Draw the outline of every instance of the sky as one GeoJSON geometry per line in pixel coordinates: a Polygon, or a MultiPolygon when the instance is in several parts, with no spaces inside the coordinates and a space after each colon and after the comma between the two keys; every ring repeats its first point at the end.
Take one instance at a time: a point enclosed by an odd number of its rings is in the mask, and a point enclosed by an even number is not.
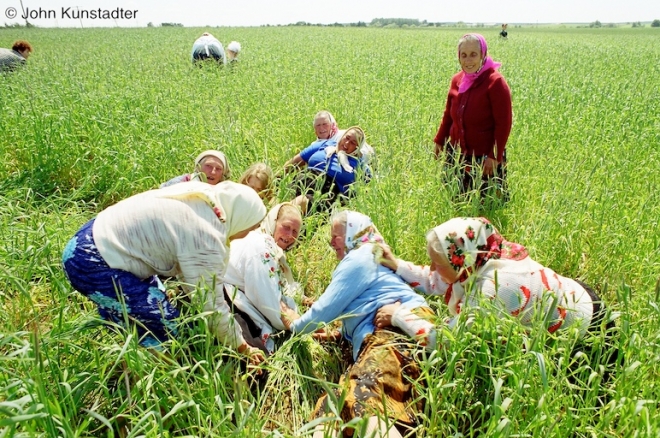
{"type": "Polygon", "coordinates": [[[26,10],[35,15],[27,20],[40,27],[144,27],[149,23],[156,25],[165,22],[180,23],[187,27],[224,26],[250,26],[292,24],[301,21],[316,24],[348,23],[361,21],[369,23],[376,18],[408,18],[431,22],[502,23],[590,23],[597,20],[603,23],[647,22],[660,18],[660,0],[470,0],[466,1],[432,0],[241,0],[228,1],[216,0],[191,0],[185,1],[159,0],[0,0],[0,25],[17,23],[24,24],[23,16],[26,10]],[[80,19],[75,15],[79,11],[98,14],[99,9],[107,14],[113,11],[121,17],[80,19]]]}

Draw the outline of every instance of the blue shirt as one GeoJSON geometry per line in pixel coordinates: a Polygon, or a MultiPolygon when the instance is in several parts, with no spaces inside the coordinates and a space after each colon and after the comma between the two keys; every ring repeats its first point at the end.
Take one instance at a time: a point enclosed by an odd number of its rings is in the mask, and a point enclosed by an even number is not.
{"type": "MultiPolygon", "coordinates": [[[[299,153],[301,157],[307,164],[309,169],[316,170],[326,174],[332,178],[342,194],[346,194],[350,184],[354,183],[356,179],[356,174],[363,163],[359,159],[349,155],[348,158],[349,163],[355,171],[349,172],[343,169],[338,160],[337,154],[333,154],[330,158],[326,158],[326,147],[337,146],[337,141],[330,139],[325,139],[316,141],[299,153]]],[[[368,173],[368,169],[365,169],[368,173]]]]}
{"type": "Polygon", "coordinates": [[[319,326],[340,318],[343,324],[343,335],[353,344],[353,356],[356,361],[364,338],[376,330],[373,321],[377,310],[382,306],[400,301],[404,307],[410,309],[428,306],[424,298],[415,292],[395,273],[376,262],[373,252],[373,244],[365,244],[359,248],[348,253],[339,264],[333,273],[331,282],[322,295],[305,314],[292,323],[292,331],[296,333],[310,333],[316,330],[319,326]]]}

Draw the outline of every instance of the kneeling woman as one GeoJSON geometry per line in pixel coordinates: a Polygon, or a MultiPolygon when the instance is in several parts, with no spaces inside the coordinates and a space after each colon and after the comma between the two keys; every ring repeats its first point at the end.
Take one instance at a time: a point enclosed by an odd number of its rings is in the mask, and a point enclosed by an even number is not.
{"type": "Polygon", "coordinates": [[[235,314],[243,330],[243,334],[247,342],[268,354],[273,354],[274,344],[270,336],[274,329],[284,331],[286,322],[282,315],[284,311],[297,316],[297,306],[291,297],[299,293],[299,285],[294,280],[284,252],[292,247],[297,241],[302,223],[302,217],[299,208],[288,202],[277,205],[271,209],[259,228],[249,233],[246,237],[232,242],[230,259],[225,279],[225,288],[229,302],[233,304],[235,314]]]}
{"type": "Polygon", "coordinates": [[[221,279],[225,273],[230,240],[244,237],[251,230],[259,226],[266,213],[266,209],[256,192],[249,187],[231,182],[224,182],[214,186],[200,182],[190,182],[135,195],[105,209],[81,228],[65,247],[62,258],[64,270],[72,286],[95,303],[102,318],[121,325],[128,319],[136,326],[141,346],[159,348],[161,342],[177,334],[176,320],[180,310],[169,301],[165,289],[158,276],[178,277],[189,291],[197,295],[203,303],[203,311],[210,312],[209,325],[219,340],[228,346],[250,355],[254,364],[263,361],[263,354],[246,343],[224,299],[221,279]]]}
{"type": "MultiPolygon", "coordinates": [[[[429,231],[426,236],[428,254],[431,260],[431,266],[419,266],[397,259],[385,248],[383,264],[391,268],[406,281],[424,293],[443,296],[452,317],[448,323],[451,328],[456,325],[459,313],[466,308],[478,306],[484,297],[489,299],[496,311],[517,317],[524,325],[531,326],[537,318],[536,311],[542,311],[549,332],[576,326],[581,339],[589,332],[600,333],[605,313],[604,305],[591,288],[576,280],[562,276],[532,259],[524,246],[504,240],[495,227],[483,218],[454,218],[429,231]]],[[[381,309],[375,323],[380,326],[397,325],[402,321],[410,319],[405,309],[397,309],[396,305],[381,309]]],[[[609,321],[605,326],[606,331],[614,327],[614,321],[609,321]]]]}
{"type": "Polygon", "coordinates": [[[350,188],[357,180],[361,173],[368,182],[371,175],[371,171],[362,158],[362,152],[365,141],[365,135],[361,128],[355,126],[346,130],[339,140],[335,142],[331,139],[317,140],[286,163],[285,169],[298,168],[306,168],[306,172],[296,179],[296,197],[293,202],[305,213],[311,209],[317,209],[321,211],[328,211],[334,202],[350,195],[350,188]],[[316,191],[321,192],[321,199],[313,198],[316,191]]]}

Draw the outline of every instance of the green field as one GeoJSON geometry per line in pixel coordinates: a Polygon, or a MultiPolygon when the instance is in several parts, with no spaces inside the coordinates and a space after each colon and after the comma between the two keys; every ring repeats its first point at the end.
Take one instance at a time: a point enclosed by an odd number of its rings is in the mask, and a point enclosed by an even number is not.
{"type": "MultiPolygon", "coordinates": [[[[625,355],[625,364],[599,392],[602,371],[571,355],[565,338],[553,343],[544,332],[527,334],[514,320],[485,320],[456,335],[447,348],[424,362],[425,408],[417,436],[580,436],[660,436],[660,98],[660,28],[579,29],[511,28],[508,41],[496,39],[498,28],[478,29],[489,39],[489,55],[500,62],[513,94],[514,124],[508,147],[511,201],[503,208],[481,212],[478,202],[453,203],[441,179],[442,168],[432,157],[433,139],[442,114],[450,78],[458,70],[454,45],[466,30],[290,27],[209,29],[222,41],[238,40],[244,46],[237,69],[193,68],[189,61],[191,44],[205,29],[175,28],[121,29],[0,29],[0,47],[9,47],[16,38],[28,39],[35,49],[26,69],[0,78],[0,436],[113,436],[121,426],[133,436],[299,436],[319,394],[338,380],[341,371],[338,346],[317,344],[308,337],[288,338],[265,366],[271,377],[262,389],[250,388],[233,354],[204,335],[204,318],[192,319],[190,335],[171,344],[172,364],[139,348],[134,336],[101,330],[94,306],[70,288],[59,265],[62,248],[77,229],[104,207],[189,170],[195,156],[203,149],[220,148],[228,156],[235,180],[250,163],[264,160],[276,170],[313,140],[312,117],[320,108],[332,111],[341,127],[359,124],[377,152],[376,179],[359,190],[350,207],[370,215],[398,256],[420,263],[426,262],[424,231],[454,216],[487,214],[507,239],[525,244],[535,260],[567,276],[577,277],[602,292],[620,329],[617,346],[625,355]],[[572,384],[567,377],[578,368],[572,384]]],[[[328,227],[312,216],[304,239],[289,257],[295,273],[311,297],[321,294],[336,263],[328,243],[328,227]]],[[[447,309],[439,301],[433,305],[442,317],[447,309]]]]}

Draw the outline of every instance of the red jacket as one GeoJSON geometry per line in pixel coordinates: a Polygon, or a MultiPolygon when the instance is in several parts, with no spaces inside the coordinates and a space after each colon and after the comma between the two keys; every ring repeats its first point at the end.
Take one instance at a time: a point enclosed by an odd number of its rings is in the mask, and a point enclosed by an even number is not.
{"type": "Polygon", "coordinates": [[[511,93],[508,85],[503,76],[497,71],[490,69],[477,78],[469,90],[463,93],[458,94],[458,87],[464,73],[460,71],[452,79],[447,99],[444,115],[434,142],[443,148],[448,139],[453,146],[460,146],[462,153],[466,155],[487,156],[495,159],[501,163],[506,145],[512,127],[512,112],[511,93]]]}

